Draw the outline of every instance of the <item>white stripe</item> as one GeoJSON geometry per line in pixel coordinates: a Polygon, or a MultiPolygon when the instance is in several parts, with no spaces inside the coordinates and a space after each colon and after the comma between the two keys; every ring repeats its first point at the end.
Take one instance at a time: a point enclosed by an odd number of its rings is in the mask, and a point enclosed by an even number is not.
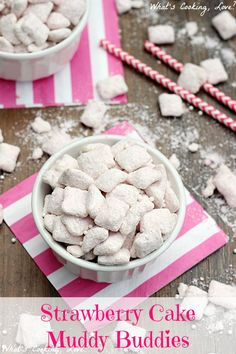
{"type": "MultiPolygon", "coordinates": [[[[149,279],[157,274],[187,253],[197,247],[220,230],[213,219],[207,219],[189,231],[183,236],[175,241],[169,248],[152,263],[146,266],[145,270],[140,273],[136,273],[132,278],[116,283],[112,284],[100,291],[93,295],[95,297],[111,297],[115,294],[117,296],[122,297],[129,293],[145,282],[149,279]]],[[[113,302],[111,298],[111,305],[113,302]]]]}
{"type": "Polygon", "coordinates": [[[31,82],[16,82],[16,101],[17,105],[24,105],[27,107],[31,106],[30,107],[34,105],[33,90],[33,83],[31,82]]]}
{"type": "Polygon", "coordinates": [[[99,47],[99,40],[105,38],[105,29],[104,22],[103,5],[102,0],[96,0],[96,6],[94,3],[90,8],[90,13],[88,21],[88,31],[89,39],[90,55],[92,76],[94,89],[94,98],[97,99],[99,98],[95,88],[98,81],[102,80],[108,77],[109,73],[108,66],[108,59],[107,61],[108,54],[103,49],[99,47]]]}
{"type": "Polygon", "coordinates": [[[48,279],[57,290],[67,285],[72,281],[78,278],[78,275],[75,275],[70,272],[64,267],[62,267],[49,275],[48,278],[48,279]]]}
{"type": "Polygon", "coordinates": [[[54,82],[55,98],[55,102],[59,104],[63,103],[67,104],[72,102],[72,90],[71,71],[70,64],[67,64],[66,67],[55,75],[54,76],[54,82]]]}
{"type": "Polygon", "coordinates": [[[9,206],[4,209],[4,219],[9,226],[10,226],[20,220],[27,215],[31,213],[31,193],[13,203],[9,206]]]}
{"type": "Polygon", "coordinates": [[[37,235],[28,241],[23,244],[24,247],[30,255],[33,258],[37,256],[41,253],[48,249],[49,249],[49,247],[42,237],[41,235],[37,235]]]}

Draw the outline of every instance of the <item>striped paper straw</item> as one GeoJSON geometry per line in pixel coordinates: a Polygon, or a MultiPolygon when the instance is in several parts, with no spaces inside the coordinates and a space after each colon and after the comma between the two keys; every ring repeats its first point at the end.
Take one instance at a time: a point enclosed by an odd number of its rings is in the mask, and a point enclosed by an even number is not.
{"type": "MultiPolygon", "coordinates": [[[[177,72],[181,72],[183,69],[184,65],[180,62],[178,61],[159,47],[155,45],[151,42],[146,40],[144,45],[146,50],[150,52],[159,59],[177,72]]],[[[222,91],[217,88],[208,82],[206,82],[203,86],[204,91],[206,92],[233,111],[236,112],[236,101],[232,99],[232,98],[228,96],[222,91]]]]}
{"type": "Polygon", "coordinates": [[[145,64],[120,48],[116,46],[109,41],[105,39],[100,41],[100,46],[104,48],[108,52],[122,61],[133,67],[134,69],[147,76],[169,90],[169,91],[173,92],[181,97],[186,101],[193,105],[207,114],[211,117],[233,130],[236,133],[236,122],[231,118],[218,110],[214,107],[210,105],[206,102],[192,93],[186,90],[155,70],[145,64]]]}

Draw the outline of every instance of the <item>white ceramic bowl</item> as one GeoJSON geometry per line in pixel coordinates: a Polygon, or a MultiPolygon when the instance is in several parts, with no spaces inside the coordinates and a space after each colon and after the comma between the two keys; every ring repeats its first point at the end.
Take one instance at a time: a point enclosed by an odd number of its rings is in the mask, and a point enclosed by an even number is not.
{"type": "Polygon", "coordinates": [[[65,265],[72,273],[80,275],[81,278],[90,279],[99,282],[113,283],[133,276],[138,272],[143,271],[146,265],[154,260],[169,247],[176,238],[182,227],[184,220],[186,208],[184,188],[180,177],[167,158],[157,150],[137,141],[138,145],[145,146],[148,152],[152,155],[154,162],[161,163],[165,165],[170,182],[180,201],[180,208],[176,225],[170,236],[164,243],[161,248],[155,251],[142,259],[138,259],[131,261],[128,265],[114,266],[104,266],[91,262],[76,258],[67,252],[62,245],[54,241],[50,233],[44,227],[42,215],[44,199],[47,194],[50,193],[50,187],[42,182],[42,177],[45,171],[51,168],[57,160],[65,154],[68,154],[74,157],[78,156],[81,148],[85,145],[92,143],[103,143],[112,145],[124,138],[114,135],[106,136],[102,135],[79,139],[67,146],[59,152],[52,156],[43,166],[38,175],[34,186],[32,198],[32,209],[35,222],[40,233],[49,246],[53,251],[59,261],[65,265]]]}
{"type": "Polygon", "coordinates": [[[9,80],[24,81],[32,81],[47,77],[63,69],[70,61],[72,59],[78,48],[80,41],[81,34],[87,22],[89,10],[89,0],[87,0],[87,6],[86,11],[84,14],[78,25],[75,27],[70,36],[58,44],[45,50],[33,53],[14,53],[0,52],[0,78],[9,80]]]}

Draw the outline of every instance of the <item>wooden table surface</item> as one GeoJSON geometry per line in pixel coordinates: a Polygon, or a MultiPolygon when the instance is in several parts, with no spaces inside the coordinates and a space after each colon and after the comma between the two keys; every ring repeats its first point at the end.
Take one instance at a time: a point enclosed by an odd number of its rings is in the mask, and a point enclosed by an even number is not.
{"type": "MultiPolygon", "coordinates": [[[[163,92],[162,88],[128,68],[125,68],[125,75],[129,88],[129,107],[114,107],[110,109],[110,126],[118,118],[122,120],[128,118],[131,122],[136,123],[143,133],[145,126],[149,136],[156,138],[156,146],[169,157],[172,153],[176,153],[181,162],[180,173],[186,186],[226,232],[230,238],[228,245],[215,253],[173,282],[158,292],[158,296],[175,296],[179,281],[190,283],[195,279],[204,278],[204,283],[212,279],[217,279],[231,281],[235,279],[236,256],[232,253],[236,245],[235,241],[236,223],[236,213],[228,208],[218,195],[206,201],[201,195],[201,190],[209,176],[215,172],[203,165],[203,158],[204,152],[209,151],[217,152],[232,169],[236,169],[236,153],[235,134],[226,128],[204,115],[200,116],[196,111],[189,111],[181,119],[167,119],[161,117],[157,103],[158,94],[163,92]],[[185,146],[192,132],[200,136],[197,139],[201,147],[200,151],[192,155],[185,146]]],[[[12,233],[4,223],[0,229],[0,296],[33,296],[37,297],[52,296],[57,296],[57,293],[27,253],[19,243],[11,244],[12,233]]],[[[164,74],[175,80],[177,76],[171,70],[159,63],[143,50],[143,42],[146,38],[146,30],[148,25],[156,23],[169,23],[174,25],[176,29],[182,28],[186,21],[192,20],[197,21],[203,33],[217,39],[218,37],[210,25],[210,20],[216,12],[212,11],[201,17],[197,11],[162,11],[158,21],[154,15],[147,15],[147,7],[143,10],[137,10],[123,16],[120,20],[123,47],[164,74]]],[[[37,113],[37,109],[21,109],[17,110],[0,110],[0,126],[3,131],[6,142],[21,146],[20,165],[15,172],[6,176],[0,183],[0,191],[4,192],[28,176],[37,171],[46,159],[46,157],[39,162],[33,162],[29,159],[31,146],[22,139],[25,129],[27,135],[27,128],[37,113]],[[21,131],[21,138],[16,134],[21,131]]],[[[183,62],[192,62],[196,63],[213,55],[210,49],[203,45],[192,45],[190,40],[184,37],[177,40],[175,44],[165,48],[183,62]]],[[[55,124],[60,114],[71,119],[78,123],[72,132],[78,136],[83,129],[79,123],[80,111],[75,108],[50,108],[44,110],[43,114],[51,123],[55,124]]],[[[229,84],[236,81],[236,72],[234,64],[228,70],[230,79],[226,84],[221,85],[226,93],[236,98],[236,89],[229,84]]],[[[201,92],[200,96],[227,112],[224,108],[201,92]]],[[[226,47],[236,48],[236,38],[222,45],[226,47]]],[[[213,5],[215,1],[208,1],[213,5]]]]}

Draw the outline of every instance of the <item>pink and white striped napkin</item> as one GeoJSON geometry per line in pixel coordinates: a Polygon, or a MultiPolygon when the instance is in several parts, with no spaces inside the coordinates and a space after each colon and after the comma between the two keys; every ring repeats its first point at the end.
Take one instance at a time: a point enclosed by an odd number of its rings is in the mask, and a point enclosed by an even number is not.
{"type": "MultiPolygon", "coordinates": [[[[61,264],[57,260],[48,246],[39,234],[34,222],[31,210],[31,194],[36,175],[35,174],[0,196],[0,202],[4,207],[4,220],[8,224],[12,231],[38,266],[62,297],[76,297],[87,298],[92,296],[97,297],[114,297],[118,298],[129,297],[148,297],[166,285],[228,242],[228,238],[215,222],[193,198],[186,189],[187,201],[187,209],[186,218],[182,229],[178,237],[172,245],[153,263],[145,268],[143,272],[137,274],[130,279],[114,284],[97,283],[89,280],[82,279],[77,276],[72,274],[61,264]]],[[[141,139],[134,128],[127,122],[123,122],[106,132],[108,134],[113,134],[130,136],[141,139]]],[[[76,302],[72,305],[76,306],[76,302]]]]}
{"type": "MultiPolygon", "coordinates": [[[[38,107],[85,104],[91,99],[98,97],[95,88],[97,81],[105,78],[110,75],[117,74],[123,75],[123,67],[121,62],[107,53],[99,47],[98,43],[101,38],[107,38],[118,45],[120,45],[118,19],[115,4],[115,0],[97,0],[91,3],[88,24],[82,35],[79,48],[71,63],[66,66],[64,70],[48,78],[31,82],[19,82],[0,80],[0,108],[38,107]]],[[[126,96],[121,96],[116,98],[115,102],[122,103],[126,103],[126,96]]]]}

